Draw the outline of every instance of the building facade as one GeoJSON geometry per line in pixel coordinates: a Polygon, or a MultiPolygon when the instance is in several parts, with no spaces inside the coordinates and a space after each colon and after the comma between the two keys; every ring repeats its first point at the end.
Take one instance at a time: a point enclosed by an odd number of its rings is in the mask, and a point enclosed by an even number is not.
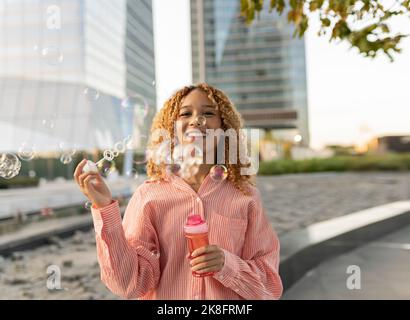
{"type": "Polygon", "coordinates": [[[1,1],[0,14],[0,129],[3,136],[0,143],[0,152],[16,152],[23,143],[33,147],[36,152],[52,152],[75,148],[83,150],[113,148],[114,144],[137,130],[143,134],[154,115],[156,106],[154,49],[152,3],[148,0],[51,0],[15,0],[1,1]],[[140,128],[135,128],[135,114],[121,104],[125,97],[139,95],[149,111],[140,128]]]}
{"type": "Polygon", "coordinates": [[[223,90],[231,99],[243,116],[246,126],[276,131],[287,132],[296,137],[303,137],[299,144],[309,146],[309,138],[305,54],[305,45],[303,39],[293,38],[293,27],[287,23],[285,15],[281,16],[268,12],[269,1],[264,1],[265,8],[249,27],[240,15],[240,1],[224,0],[191,0],[192,79],[194,83],[205,81],[223,90]]]}

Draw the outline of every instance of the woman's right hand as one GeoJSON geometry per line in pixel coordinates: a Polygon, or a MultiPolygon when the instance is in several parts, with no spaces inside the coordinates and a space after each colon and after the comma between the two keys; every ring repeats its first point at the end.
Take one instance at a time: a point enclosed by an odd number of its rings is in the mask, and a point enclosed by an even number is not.
{"type": "Polygon", "coordinates": [[[104,207],[112,203],[112,196],[110,191],[100,174],[95,172],[91,172],[83,173],[83,168],[88,160],[84,159],[78,164],[75,170],[74,174],[74,178],[83,194],[90,200],[95,207],[100,208],[104,207]]]}

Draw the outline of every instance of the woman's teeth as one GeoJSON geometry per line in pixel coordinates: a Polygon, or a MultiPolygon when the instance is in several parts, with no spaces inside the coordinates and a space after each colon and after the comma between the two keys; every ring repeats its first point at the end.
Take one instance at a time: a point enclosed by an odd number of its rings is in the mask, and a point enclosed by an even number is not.
{"type": "Polygon", "coordinates": [[[189,132],[185,135],[188,137],[202,137],[206,136],[205,134],[197,132],[189,132]]]}

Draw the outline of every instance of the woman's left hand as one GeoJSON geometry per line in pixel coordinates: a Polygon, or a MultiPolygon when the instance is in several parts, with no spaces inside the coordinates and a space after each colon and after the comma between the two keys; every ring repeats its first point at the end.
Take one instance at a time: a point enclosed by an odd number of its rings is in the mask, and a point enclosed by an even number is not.
{"type": "Polygon", "coordinates": [[[225,256],[224,251],[219,248],[218,246],[214,245],[208,245],[194,250],[192,254],[192,258],[190,262],[191,266],[191,270],[199,273],[212,272],[216,272],[220,271],[223,267],[225,262],[225,256]]]}

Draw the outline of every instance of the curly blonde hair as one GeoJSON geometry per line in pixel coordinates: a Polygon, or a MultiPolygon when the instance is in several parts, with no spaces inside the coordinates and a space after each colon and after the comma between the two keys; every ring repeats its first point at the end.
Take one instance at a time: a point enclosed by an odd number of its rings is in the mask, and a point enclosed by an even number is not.
{"type": "MultiPolygon", "coordinates": [[[[153,133],[159,129],[166,130],[168,136],[166,138],[171,140],[171,151],[174,151],[174,123],[176,122],[183,98],[195,89],[199,89],[206,93],[208,97],[220,111],[221,117],[221,129],[224,131],[231,128],[235,130],[239,142],[239,134],[240,130],[243,126],[243,121],[240,114],[225,93],[218,89],[206,83],[200,83],[196,85],[186,86],[175,92],[164,104],[160,111],[155,116],[151,128],[151,136],[148,145],[148,150],[154,150],[164,139],[163,135],[157,139],[153,138],[153,133]]],[[[233,164],[229,163],[228,157],[229,153],[229,143],[227,143],[228,137],[225,136],[225,165],[228,171],[227,180],[231,182],[234,186],[244,194],[249,196],[249,184],[254,185],[250,175],[241,175],[241,168],[247,168],[251,164],[243,164],[239,161],[233,164]]],[[[153,180],[164,180],[165,164],[160,164],[149,157],[147,164],[147,175],[153,180]]],[[[236,158],[239,159],[239,153],[236,158]]]]}

